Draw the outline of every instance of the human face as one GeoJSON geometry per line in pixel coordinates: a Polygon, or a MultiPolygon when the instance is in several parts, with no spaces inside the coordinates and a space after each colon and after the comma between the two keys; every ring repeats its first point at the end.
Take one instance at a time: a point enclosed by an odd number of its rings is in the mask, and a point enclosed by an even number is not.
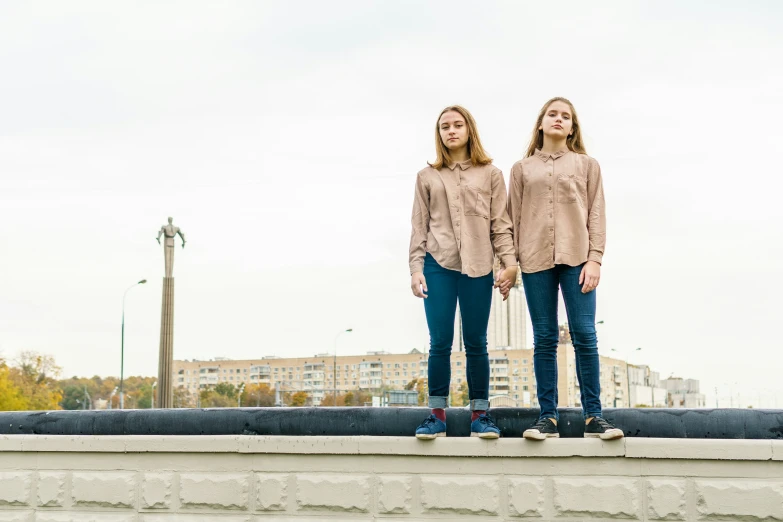
{"type": "Polygon", "coordinates": [[[561,101],[554,101],[546,110],[543,116],[540,128],[547,137],[557,140],[564,140],[573,133],[572,110],[568,104],[561,101]]]}
{"type": "Polygon", "coordinates": [[[439,130],[441,139],[445,146],[451,151],[457,151],[466,147],[468,140],[468,129],[464,117],[459,113],[455,111],[447,111],[441,117],[439,121],[439,130]]]}

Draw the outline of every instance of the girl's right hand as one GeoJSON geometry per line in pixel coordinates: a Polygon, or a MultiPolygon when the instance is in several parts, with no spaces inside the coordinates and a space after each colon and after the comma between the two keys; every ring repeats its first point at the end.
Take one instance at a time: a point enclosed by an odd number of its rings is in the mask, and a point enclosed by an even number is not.
{"type": "Polygon", "coordinates": [[[413,273],[411,277],[411,288],[414,296],[421,298],[425,298],[427,297],[426,293],[427,291],[426,281],[423,273],[419,272],[417,273],[413,273]]]}

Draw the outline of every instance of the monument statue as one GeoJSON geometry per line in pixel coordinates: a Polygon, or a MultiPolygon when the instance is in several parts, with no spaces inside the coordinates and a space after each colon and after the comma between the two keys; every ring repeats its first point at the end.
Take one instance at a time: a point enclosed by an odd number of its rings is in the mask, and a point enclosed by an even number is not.
{"type": "Polygon", "coordinates": [[[156,239],[160,245],[160,235],[164,236],[165,275],[163,279],[159,362],[157,388],[157,404],[159,408],[171,408],[173,404],[173,340],[174,318],[174,287],[173,266],[176,235],[180,235],[183,249],[186,243],[184,233],[177,227],[173,225],[173,218],[169,216],[167,225],[162,226],[156,239]]]}
{"type": "Polygon", "coordinates": [[[174,255],[175,239],[176,235],[180,235],[182,242],[182,248],[184,249],[186,241],[184,234],[179,227],[173,226],[173,217],[168,217],[168,224],[162,226],[158,234],[157,240],[160,245],[160,236],[164,235],[165,277],[173,277],[173,269],[174,255]]]}

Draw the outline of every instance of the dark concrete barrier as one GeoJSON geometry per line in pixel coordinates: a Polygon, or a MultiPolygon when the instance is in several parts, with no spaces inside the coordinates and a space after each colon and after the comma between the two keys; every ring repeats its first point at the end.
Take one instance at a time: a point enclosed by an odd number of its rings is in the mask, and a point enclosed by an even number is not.
{"type": "MultiPolygon", "coordinates": [[[[85,435],[229,435],[348,436],[364,435],[377,436],[412,436],[416,427],[430,411],[425,408],[250,408],[139,410],[19,412],[0,412],[0,434],[85,435]]],[[[724,439],[783,439],[783,410],[730,409],[606,409],[603,414],[608,421],[623,429],[628,437],[724,439]]],[[[522,431],[537,421],[538,409],[497,408],[490,411],[505,437],[521,437],[522,431]]],[[[566,408],[560,410],[560,432],[562,437],[582,437],[584,425],[580,409],[566,408]]],[[[448,436],[464,437],[469,435],[470,412],[461,408],[447,409],[448,436]]]]}

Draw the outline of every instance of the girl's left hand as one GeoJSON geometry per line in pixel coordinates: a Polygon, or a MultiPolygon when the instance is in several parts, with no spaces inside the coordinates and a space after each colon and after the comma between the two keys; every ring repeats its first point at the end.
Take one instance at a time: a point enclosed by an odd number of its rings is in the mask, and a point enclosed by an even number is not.
{"type": "Polygon", "coordinates": [[[579,284],[582,284],[582,293],[588,293],[594,290],[598,286],[600,279],[600,271],[601,265],[594,261],[588,261],[583,267],[579,280],[579,284]]]}
{"type": "Polygon", "coordinates": [[[499,289],[504,301],[508,298],[511,287],[513,287],[516,282],[517,276],[517,267],[515,266],[504,269],[501,273],[498,274],[494,287],[499,289]]]}

